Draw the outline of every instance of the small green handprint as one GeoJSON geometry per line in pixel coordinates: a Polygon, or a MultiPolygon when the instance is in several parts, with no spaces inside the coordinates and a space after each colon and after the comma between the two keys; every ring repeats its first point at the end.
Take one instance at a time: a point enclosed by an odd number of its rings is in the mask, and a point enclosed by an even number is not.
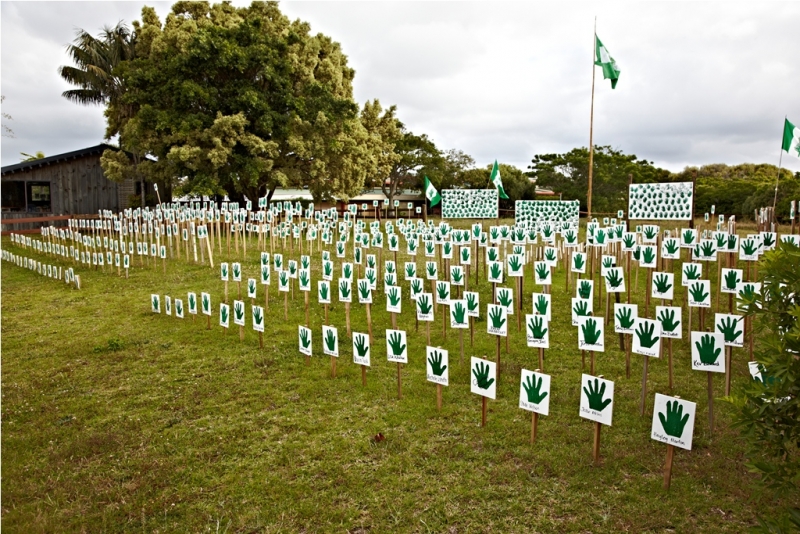
{"type": "Polygon", "coordinates": [[[726,248],[727,242],[727,236],[721,233],[716,235],[716,247],[721,250],[726,248]]]}
{"type": "Polygon", "coordinates": [[[715,252],[714,244],[710,241],[706,241],[701,244],[701,252],[704,257],[709,258],[713,256],[715,252]]]}
{"type": "Polygon", "coordinates": [[[228,308],[226,307],[221,307],[220,312],[221,323],[223,324],[227,324],[228,320],[228,308]]]}
{"type": "Polygon", "coordinates": [[[628,234],[624,236],[623,241],[625,248],[629,249],[633,248],[633,247],[635,243],[635,239],[634,235],[630,234],[628,234]]]}
{"type": "Polygon", "coordinates": [[[672,286],[669,282],[669,277],[665,274],[658,274],[653,280],[653,282],[656,292],[662,294],[667,293],[672,286]]]}
{"type": "Polygon", "coordinates": [[[614,262],[613,258],[607,257],[602,259],[602,266],[607,269],[611,268],[614,266],[614,262]]]}
{"type": "Polygon", "coordinates": [[[578,293],[581,299],[589,299],[591,296],[592,286],[591,282],[587,281],[581,281],[578,288],[578,293]]]}
{"type": "Polygon", "coordinates": [[[348,298],[350,295],[351,291],[349,285],[346,281],[341,281],[339,286],[340,294],[342,298],[348,298]]]}
{"type": "Polygon", "coordinates": [[[744,332],[742,330],[738,330],[738,320],[732,317],[726,317],[717,326],[717,330],[724,335],[725,342],[732,343],[744,332]]]}
{"type": "Polygon", "coordinates": [[[370,293],[370,289],[368,284],[367,281],[361,281],[358,286],[359,292],[361,299],[366,299],[369,297],[370,293]]]}
{"type": "Polygon", "coordinates": [[[703,335],[699,342],[695,342],[695,345],[698,351],[701,363],[708,365],[715,365],[721,352],[721,348],[716,348],[715,345],[716,342],[714,337],[710,335],[703,335]]]}
{"type": "Polygon", "coordinates": [[[658,231],[656,227],[652,226],[646,226],[643,231],[645,237],[649,240],[653,240],[656,236],[658,231]]]}
{"type": "Polygon", "coordinates": [[[234,311],[236,316],[236,320],[241,322],[243,318],[244,312],[243,306],[240,302],[236,302],[234,306],[234,311]]]}
{"type": "Polygon", "coordinates": [[[537,280],[542,281],[547,281],[549,277],[550,272],[548,266],[543,263],[539,263],[536,267],[535,271],[536,273],[537,280]]]}
{"type": "Polygon", "coordinates": [[[310,339],[309,331],[305,329],[301,329],[299,333],[299,337],[302,347],[302,348],[307,349],[309,346],[311,342],[311,337],[310,339]]]}
{"type": "Polygon", "coordinates": [[[320,300],[326,300],[328,299],[329,289],[328,284],[321,284],[319,290],[319,296],[320,300]]]}
{"type": "Polygon", "coordinates": [[[619,322],[621,328],[625,329],[629,329],[635,324],[635,320],[632,316],[632,308],[628,307],[619,309],[616,315],[619,322]]]}
{"type": "Polygon", "coordinates": [[[588,382],[588,388],[584,386],[583,391],[587,397],[590,409],[601,412],[613,401],[610,399],[603,400],[606,388],[606,383],[599,384],[599,379],[594,379],[594,384],[590,379],[588,382]]]}
{"type": "Polygon", "coordinates": [[[263,316],[261,311],[260,308],[255,308],[253,311],[253,318],[254,324],[258,325],[262,325],[261,324],[263,320],[263,316]]]}
{"type": "Polygon", "coordinates": [[[194,294],[190,294],[188,299],[189,303],[189,309],[191,310],[195,310],[196,308],[196,298],[194,294]]]}
{"type": "Polygon", "coordinates": [[[386,273],[392,274],[395,273],[395,266],[393,262],[387,262],[385,265],[385,269],[386,273]]]}
{"type": "Polygon", "coordinates": [[[299,276],[299,279],[301,287],[305,287],[309,285],[310,281],[309,277],[305,271],[302,271],[299,276]]]}
{"type": "Polygon", "coordinates": [[[531,318],[530,322],[527,325],[534,339],[541,340],[545,338],[543,337],[547,334],[548,328],[543,327],[544,322],[541,317],[536,316],[531,318]]]}
{"type": "Polygon", "coordinates": [[[372,267],[371,267],[366,271],[365,276],[367,280],[368,280],[370,284],[374,284],[376,283],[376,279],[377,277],[372,267]]]}
{"type": "Polygon", "coordinates": [[[724,277],[725,284],[725,288],[731,291],[735,291],[737,286],[740,281],[738,276],[738,272],[735,270],[729,270],[724,277]]]}
{"type": "Polygon", "coordinates": [[[328,350],[332,352],[335,351],[336,345],[336,337],[333,332],[333,330],[328,329],[326,335],[325,340],[324,340],[328,350]]]}
{"type": "Polygon", "coordinates": [[[406,274],[408,278],[412,278],[415,277],[416,273],[416,268],[414,264],[407,264],[406,267],[406,274]]]}
{"type": "Polygon", "coordinates": [[[301,259],[301,264],[302,268],[307,269],[308,269],[310,264],[310,260],[308,256],[302,256],[301,259]]]}
{"type": "Polygon", "coordinates": [[[655,253],[653,247],[648,246],[643,249],[642,255],[643,263],[648,264],[652,264],[655,260],[655,253]]]}
{"type": "Polygon", "coordinates": [[[546,297],[540,294],[535,304],[536,313],[540,315],[546,315],[549,303],[546,297]]]}
{"type": "Polygon", "coordinates": [[[343,274],[344,278],[351,278],[352,274],[352,266],[348,263],[343,266],[343,274]]]}
{"type": "Polygon", "coordinates": [[[601,337],[602,332],[598,329],[596,319],[587,319],[585,323],[581,327],[582,332],[584,336],[584,342],[588,345],[596,345],[601,337]]]}
{"type": "Polygon", "coordinates": [[[461,269],[457,268],[454,267],[451,271],[451,279],[454,283],[458,284],[459,283],[463,280],[463,274],[461,269]]]}
{"type": "Polygon", "coordinates": [[[633,249],[632,253],[633,259],[636,261],[640,261],[641,257],[641,246],[637,246],[633,249]]]}
{"type": "Polygon", "coordinates": [[[449,290],[448,286],[444,283],[438,283],[436,287],[437,291],[437,297],[439,301],[443,301],[449,299],[449,290]]]}
{"type": "Polygon", "coordinates": [[[552,262],[556,260],[556,254],[555,250],[550,248],[545,251],[545,259],[548,261],[552,262]]]}
{"type": "Polygon", "coordinates": [[[671,310],[663,309],[661,313],[658,318],[661,324],[662,331],[669,332],[674,332],[680,323],[675,320],[675,311],[671,310]]]}
{"type": "Polygon", "coordinates": [[[549,392],[542,392],[541,390],[543,381],[543,377],[539,377],[537,381],[535,375],[529,375],[523,385],[527,395],[528,402],[534,404],[540,404],[547,396],[549,392]]]}
{"type": "Polygon", "coordinates": [[[478,301],[475,295],[471,293],[466,295],[467,305],[469,312],[473,312],[477,309],[478,305],[478,301]]]}
{"type": "Polygon", "coordinates": [[[354,337],[354,346],[359,357],[365,357],[369,351],[369,346],[365,335],[356,334],[354,337]]]}
{"type": "Polygon", "coordinates": [[[583,254],[574,254],[573,257],[573,265],[576,270],[580,270],[584,267],[585,263],[584,257],[583,254]]]}
{"type": "Polygon", "coordinates": [[[689,418],[689,414],[683,414],[683,405],[677,401],[668,401],[666,415],[659,412],[658,416],[662,426],[666,434],[673,437],[678,438],[682,436],[685,426],[689,418]]]}
{"type": "Polygon", "coordinates": [[[415,279],[412,283],[411,288],[414,296],[422,292],[423,288],[422,283],[419,279],[415,279]]]}
{"type": "Polygon", "coordinates": [[[406,347],[406,345],[402,343],[402,336],[398,333],[392,333],[387,341],[391,349],[394,356],[398,356],[402,355],[406,347]]]}
{"type": "Polygon", "coordinates": [[[250,294],[254,294],[256,290],[256,285],[255,280],[248,280],[248,293],[250,294]]]}
{"type": "Polygon", "coordinates": [[[434,350],[429,357],[428,361],[430,364],[432,373],[436,376],[442,376],[448,365],[442,365],[443,354],[439,352],[434,350]]]}
{"type": "Polygon", "coordinates": [[[478,362],[476,366],[472,371],[477,383],[477,386],[481,389],[488,389],[494,383],[495,379],[493,378],[489,378],[490,369],[489,365],[482,362],[478,362]]]}
{"type": "Polygon", "coordinates": [[[691,230],[687,230],[683,232],[683,234],[684,244],[689,245],[693,244],[694,239],[694,235],[692,231],[691,230]]]}
{"type": "Polygon", "coordinates": [[[593,314],[588,309],[588,305],[586,301],[578,301],[573,309],[577,317],[578,316],[589,316],[593,314]]]}
{"type": "Polygon", "coordinates": [[[755,288],[755,284],[746,283],[748,284],[744,284],[738,294],[738,299],[748,303],[754,300],[756,295],[755,288]]]}
{"type": "Polygon", "coordinates": [[[204,311],[209,312],[210,310],[210,300],[207,296],[203,296],[202,305],[204,311]]]}
{"type": "Polygon", "coordinates": [[[417,303],[419,312],[423,315],[426,315],[430,313],[432,308],[432,304],[430,303],[429,299],[426,295],[422,295],[418,298],[417,303]]]}
{"type": "Polygon", "coordinates": [[[697,282],[690,287],[689,291],[692,298],[695,302],[704,302],[709,295],[706,291],[705,293],[704,284],[697,282]]]}
{"type": "Polygon", "coordinates": [[[493,263],[490,270],[490,277],[493,279],[497,280],[501,279],[502,271],[499,265],[499,263],[493,263]]]}
{"type": "Polygon", "coordinates": [[[400,301],[400,297],[398,293],[398,289],[396,288],[392,288],[388,293],[387,297],[388,297],[390,305],[395,308],[399,303],[400,301]]]}
{"type": "Polygon", "coordinates": [[[775,240],[774,235],[773,233],[763,233],[762,243],[765,248],[771,247],[775,244],[775,240]]]}
{"type": "Polygon", "coordinates": [[[488,257],[489,261],[497,261],[498,257],[498,253],[496,249],[495,248],[491,248],[489,249],[488,250],[488,257]]]}
{"type": "Polygon", "coordinates": [[[512,272],[516,272],[519,271],[522,266],[520,261],[518,257],[516,256],[511,256],[508,261],[509,268],[512,272]]]}
{"type": "Polygon", "coordinates": [[[654,336],[655,324],[651,322],[641,322],[639,328],[635,332],[639,341],[641,346],[648,349],[652,348],[659,340],[659,336],[654,336]]]}
{"type": "Polygon", "coordinates": [[[464,262],[468,261],[470,256],[470,252],[468,248],[462,248],[461,251],[461,258],[462,262],[464,262]]]}
{"type": "Polygon", "coordinates": [[[690,281],[697,280],[700,278],[700,274],[696,265],[690,264],[685,267],[683,272],[686,279],[690,281]]]}
{"type": "Polygon", "coordinates": [[[508,308],[512,303],[512,298],[509,290],[506,289],[502,289],[497,292],[498,303],[504,307],[508,308]]]}
{"type": "Polygon", "coordinates": [[[608,272],[606,276],[606,280],[608,283],[610,288],[615,289],[620,287],[623,283],[623,279],[620,275],[621,272],[620,269],[613,269],[608,272]]]}
{"type": "Polygon", "coordinates": [[[677,241],[674,239],[669,239],[665,241],[665,250],[668,254],[673,255],[677,253],[679,248],[677,241]]]}
{"type": "Polygon", "coordinates": [[[751,256],[755,254],[757,250],[757,247],[753,239],[745,239],[741,244],[742,252],[746,255],[751,256]]]}
{"type": "Polygon", "coordinates": [[[452,312],[452,316],[455,323],[460,325],[465,324],[466,313],[466,309],[464,307],[460,302],[456,302],[453,307],[452,312]]]}
{"type": "Polygon", "coordinates": [[[155,312],[159,312],[160,311],[159,304],[159,298],[156,296],[155,295],[152,299],[152,308],[155,312]]]}
{"type": "Polygon", "coordinates": [[[428,276],[432,278],[436,277],[437,271],[437,270],[436,266],[434,262],[431,262],[427,264],[427,270],[428,276]]]}
{"type": "Polygon", "coordinates": [[[728,238],[728,247],[727,247],[729,251],[736,251],[737,237],[736,235],[729,235],[728,238]]]}
{"type": "Polygon", "coordinates": [[[498,307],[494,307],[490,313],[489,312],[489,317],[492,323],[492,327],[498,330],[502,328],[506,321],[503,317],[502,308],[498,307]]]}

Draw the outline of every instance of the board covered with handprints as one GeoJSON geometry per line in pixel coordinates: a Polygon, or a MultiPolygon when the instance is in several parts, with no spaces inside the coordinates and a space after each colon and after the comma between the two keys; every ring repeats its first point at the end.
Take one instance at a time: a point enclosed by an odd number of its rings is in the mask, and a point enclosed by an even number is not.
{"type": "Polygon", "coordinates": [[[568,224],[572,227],[577,227],[579,220],[579,210],[580,204],[578,200],[571,200],[563,201],[517,200],[515,203],[515,223],[517,226],[532,227],[542,226],[544,224],[550,224],[554,225],[558,228],[562,228],[564,224],[568,224]]]}
{"type": "Polygon", "coordinates": [[[441,191],[442,199],[442,218],[498,218],[498,193],[497,189],[450,189],[441,191]]]}
{"type": "Polygon", "coordinates": [[[631,184],[629,188],[629,205],[628,214],[630,219],[657,220],[690,220],[692,216],[692,204],[693,186],[692,182],[679,182],[677,183],[665,183],[631,184]]]}

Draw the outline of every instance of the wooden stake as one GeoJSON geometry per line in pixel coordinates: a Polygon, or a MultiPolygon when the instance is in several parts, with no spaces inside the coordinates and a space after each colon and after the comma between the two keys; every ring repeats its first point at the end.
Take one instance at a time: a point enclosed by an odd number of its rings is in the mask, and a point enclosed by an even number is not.
{"type": "Polygon", "coordinates": [[[336,378],[336,359],[335,355],[330,357],[331,361],[331,376],[332,378],[336,378]]]}
{"type": "Polygon", "coordinates": [[[672,338],[667,338],[668,350],[668,386],[671,391],[673,388],[673,355],[672,342],[672,338]]]}
{"type": "Polygon", "coordinates": [[[285,321],[288,321],[288,292],[284,292],[284,312],[285,321]]]}
{"type": "Polygon", "coordinates": [[[441,411],[442,401],[442,388],[443,388],[442,384],[436,384],[437,388],[437,411],[441,411]]]}
{"type": "Polygon", "coordinates": [[[644,361],[643,363],[643,367],[642,384],[640,402],[640,416],[644,416],[645,412],[646,397],[647,389],[647,385],[648,363],[649,357],[643,356],[644,361]]]}
{"type": "Polygon", "coordinates": [[[481,427],[485,427],[486,425],[487,413],[487,397],[483,396],[482,397],[482,410],[481,423],[481,427]]]}
{"type": "Polygon", "coordinates": [[[306,321],[306,327],[308,328],[310,327],[309,314],[309,291],[305,291],[304,294],[305,317],[306,321]]]}
{"type": "Polygon", "coordinates": [[[664,478],[663,482],[665,490],[669,490],[671,481],[672,467],[674,451],[674,446],[668,443],[667,448],[666,457],[666,461],[664,473],[664,478]]]}
{"type": "Polygon", "coordinates": [[[544,367],[544,350],[546,350],[542,347],[539,347],[538,351],[539,361],[539,368],[543,373],[544,367]]]}
{"type": "Polygon", "coordinates": [[[351,334],[350,313],[350,303],[346,301],[345,305],[346,323],[346,327],[348,338],[352,337],[351,334]]]}
{"type": "Polygon", "coordinates": [[[263,349],[263,332],[259,332],[259,348],[262,349],[263,349]]]}
{"type": "Polygon", "coordinates": [[[597,468],[600,464],[600,443],[601,427],[601,423],[595,421],[594,426],[593,453],[593,458],[594,464],[597,468]]]}
{"type": "Polygon", "coordinates": [[[536,440],[538,423],[538,412],[532,412],[531,426],[531,430],[530,443],[534,444],[536,440]]]}
{"type": "Polygon", "coordinates": [[[397,361],[397,378],[398,396],[398,400],[403,398],[402,397],[402,388],[401,367],[401,363],[397,361]]]}
{"type": "Polygon", "coordinates": [[[707,373],[708,405],[708,409],[709,429],[713,434],[714,427],[713,404],[713,373],[709,371],[707,373]]]}
{"type": "Polygon", "coordinates": [[[366,387],[367,382],[366,377],[366,367],[365,365],[361,365],[362,382],[362,386],[366,387]]]}

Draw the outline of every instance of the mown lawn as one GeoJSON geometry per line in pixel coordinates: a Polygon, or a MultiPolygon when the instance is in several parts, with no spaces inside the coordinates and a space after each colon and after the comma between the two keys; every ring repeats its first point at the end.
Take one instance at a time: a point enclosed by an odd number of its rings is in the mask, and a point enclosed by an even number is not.
{"type": "MultiPolygon", "coordinates": [[[[630,379],[611,322],[606,329],[606,352],[597,356],[598,373],[615,382],[614,422],[602,430],[602,466],[592,466],[592,423],[579,417],[581,361],[576,329],[570,325],[570,295],[565,292],[564,261],[554,274],[551,346],[545,353],[545,371],[553,376],[550,416],[540,418],[538,442],[530,444],[530,413],[518,408],[520,368],[535,369],[539,358],[511,317],[509,352],[504,351],[496,401],[489,401],[488,426],[480,427],[481,400],[469,390],[469,356],[494,358],[495,340],[486,333],[485,310],[492,291],[480,269],[481,319],[475,325],[474,347],[466,334],[464,362],[460,361],[458,335],[448,328],[446,342],[442,335],[440,310],[431,331],[432,343],[450,350],[450,386],[445,388],[442,412],[436,411],[436,387],[425,379],[425,327],[417,331],[405,281],[399,328],[408,331],[409,363],[403,367],[403,399],[397,400],[396,364],[386,362],[384,330],[391,325],[381,290],[374,292],[372,365],[364,388],[345,331],[344,306],[333,300],[329,318],[341,335],[337,378],[330,378],[330,359],[322,354],[323,309],[313,292],[320,277],[320,254],[316,248],[312,260],[311,325],[315,355],[308,366],[298,351],[297,325],[306,322],[302,295],[296,288],[286,322],[274,275],[263,350],[250,326],[249,301],[245,339],[240,343],[237,326],[225,334],[218,324],[218,305],[224,293],[218,270],[177,260],[142,268],[134,257],[129,279],[77,266],[84,288],[79,291],[4,261],[2,269],[2,527],[9,532],[114,531],[161,532],[391,532],[395,531],[468,532],[740,532],[786,503],[753,497],[753,479],[744,465],[746,445],[730,427],[729,406],[715,401],[716,427],[712,435],[707,424],[706,373],[691,370],[687,340],[675,342],[675,394],[698,403],[693,451],[676,450],[671,491],[661,488],[666,446],[649,439],[654,392],[668,394],[666,360],[650,360],[647,415],[639,417],[642,357],[635,355],[630,379]],[[150,293],[185,299],[188,291],[212,293],[214,327],[207,331],[205,317],[180,319],[150,312],[150,293]]],[[[746,349],[734,349],[734,385],[749,379],[746,349]]],[[[243,264],[245,278],[258,278],[259,250],[252,242],[243,264]]],[[[22,249],[3,239],[5,250],[64,266],[72,264],[22,249]]],[[[365,307],[352,304],[352,330],[366,332],[365,307]]],[[[538,291],[527,268],[523,307],[530,312],[532,291],[538,291]]],[[[643,303],[646,277],[643,270],[634,302],[643,303]]],[[[723,375],[714,378],[716,398],[723,397],[723,375]]],[[[236,255],[215,252],[215,261],[237,261],[236,255]]],[[[331,246],[336,284],[342,267],[331,246]]],[[[285,251],[286,259],[299,259],[298,249],[285,251]]],[[[405,253],[398,254],[401,282],[405,253]]],[[[259,285],[257,303],[264,303],[263,286],[259,285]]],[[[682,302],[683,288],[676,287],[676,302],[682,302]]],[[[710,269],[712,287],[716,288],[716,269],[710,269]]],[[[231,300],[236,296],[236,283],[229,283],[231,300]]]]}

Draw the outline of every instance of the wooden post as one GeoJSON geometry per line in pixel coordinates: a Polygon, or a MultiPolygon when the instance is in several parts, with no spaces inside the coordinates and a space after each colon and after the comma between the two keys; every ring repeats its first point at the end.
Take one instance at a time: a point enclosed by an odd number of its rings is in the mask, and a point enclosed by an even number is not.
{"type": "Polygon", "coordinates": [[[589,351],[590,357],[590,374],[593,375],[595,374],[595,352],[592,350],[589,351]]]}
{"type": "Polygon", "coordinates": [[[335,356],[331,356],[331,376],[332,378],[336,378],[336,358],[335,356]]]}
{"type": "Polygon", "coordinates": [[[707,373],[708,404],[708,409],[709,429],[712,433],[714,428],[713,403],[713,373],[709,371],[707,373]]]}
{"type": "Polygon", "coordinates": [[[671,391],[673,388],[673,355],[672,342],[672,338],[667,338],[668,348],[668,386],[671,391]]]}
{"type": "Polygon", "coordinates": [[[288,292],[284,292],[284,315],[285,321],[288,321],[288,292]]]}
{"type": "Polygon", "coordinates": [[[402,389],[401,368],[401,363],[397,361],[397,378],[398,396],[398,400],[402,398],[402,389]]]}
{"type": "Polygon", "coordinates": [[[539,368],[543,373],[544,367],[544,349],[543,347],[539,347],[538,351],[539,361],[539,368]]]}
{"type": "Polygon", "coordinates": [[[305,290],[304,295],[304,301],[305,313],[306,327],[310,329],[309,312],[309,292],[305,290]]]}
{"type": "Polygon", "coordinates": [[[442,401],[442,384],[436,384],[437,388],[437,411],[441,411],[442,401]]]}
{"type": "Polygon", "coordinates": [[[664,473],[664,478],[663,482],[665,490],[669,490],[671,481],[672,467],[674,451],[674,446],[668,443],[667,448],[666,457],[666,461],[664,473]]]}
{"type": "Polygon", "coordinates": [[[351,336],[350,313],[350,303],[346,301],[345,306],[346,324],[346,328],[348,337],[349,339],[351,336]]]}
{"type": "Polygon", "coordinates": [[[487,397],[483,396],[481,397],[482,401],[482,410],[481,423],[481,427],[485,427],[486,425],[487,411],[487,397]]]}
{"type": "Polygon", "coordinates": [[[361,365],[362,382],[362,386],[366,387],[366,367],[365,365],[361,365]]]}
{"type": "Polygon", "coordinates": [[[500,343],[501,345],[500,337],[502,336],[496,336],[496,355],[497,373],[499,378],[500,366],[500,343]]]}
{"type": "Polygon", "coordinates": [[[532,412],[531,427],[531,431],[530,442],[533,446],[536,440],[538,423],[538,412],[532,412]]]}
{"type": "Polygon", "coordinates": [[[731,372],[732,355],[732,351],[733,347],[727,346],[725,349],[726,364],[725,383],[725,395],[730,397],[731,382],[732,370],[731,372]]]}
{"type": "Polygon", "coordinates": [[[595,421],[594,426],[593,453],[594,466],[597,467],[600,465],[600,441],[601,427],[601,423],[595,421]]]}
{"type": "Polygon", "coordinates": [[[642,384],[640,402],[640,416],[644,416],[645,412],[647,386],[648,364],[649,356],[643,356],[644,361],[643,363],[643,367],[642,384]]]}

